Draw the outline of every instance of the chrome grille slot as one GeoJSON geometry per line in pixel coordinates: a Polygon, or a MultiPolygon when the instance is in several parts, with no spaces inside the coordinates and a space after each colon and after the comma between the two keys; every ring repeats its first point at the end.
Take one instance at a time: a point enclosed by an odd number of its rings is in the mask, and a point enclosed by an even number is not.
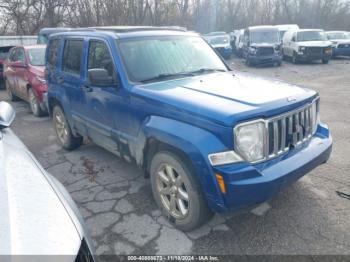
{"type": "Polygon", "coordinates": [[[318,108],[318,100],[316,100],[312,103],[307,105],[307,106],[297,110],[289,112],[283,115],[275,117],[266,121],[267,125],[267,141],[266,159],[270,159],[288,151],[289,149],[298,145],[308,140],[312,137],[314,128],[312,125],[318,123],[314,120],[317,118],[318,108]],[[312,107],[316,103],[317,112],[313,112],[312,107]]]}

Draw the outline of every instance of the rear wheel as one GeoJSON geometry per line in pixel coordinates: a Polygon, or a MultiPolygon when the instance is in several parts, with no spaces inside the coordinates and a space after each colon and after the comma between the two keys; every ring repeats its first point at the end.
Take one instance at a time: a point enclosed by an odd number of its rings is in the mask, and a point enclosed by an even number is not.
{"type": "Polygon", "coordinates": [[[28,91],[29,105],[30,103],[31,110],[35,116],[39,117],[44,115],[44,111],[42,110],[40,105],[38,101],[37,100],[36,96],[34,94],[33,90],[30,88],[28,91]]]}
{"type": "Polygon", "coordinates": [[[152,190],[156,203],[162,211],[164,216],[179,229],[185,231],[193,230],[209,220],[212,214],[202,194],[198,183],[194,176],[189,170],[183,161],[173,153],[164,151],[156,154],[152,159],[150,169],[152,190]]]}
{"type": "Polygon", "coordinates": [[[9,83],[7,79],[5,81],[5,86],[8,96],[11,102],[12,101],[18,101],[19,99],[18,97],[14,95],[12,91],[9,83]]]}
{"type": "Polygon", "coordinates": [[[83,137],[79,136],[75,136],[72,132],[68,122],[63,111],[61,107],[56,105],[53,110],[53,121],[55,130],[59,141],[63,147],[64,148],[68,150],[72,150],[77,148],[81,145],[83,141],[83,137]]]}

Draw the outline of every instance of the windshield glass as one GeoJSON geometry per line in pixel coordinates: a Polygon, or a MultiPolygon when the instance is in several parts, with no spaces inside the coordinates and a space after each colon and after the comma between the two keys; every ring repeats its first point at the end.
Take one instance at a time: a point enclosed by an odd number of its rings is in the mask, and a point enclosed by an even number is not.
{"type": "Polygon", "coordinates": [[[211,45],[217,45],[222,44],[220,45],[228,44],[230,42],[230,38],[227,34],[227,36],[215,36],[207,37],[208,41],[211,45]]]}
{"type": "Polygon", "coordinates": [[[44,66],[45,64],[45,48],[34,48],[36,49],[32,49],[28,50],[29,63],[34,66],[44,66]]]}
{"type": "Polygon", "coordinates": [[[338,32],[336,33],[327,33],[327,37],[329,40],[344,39],[348,39],[349,37],[346,33],[342,32],[338,32]]]}
{"type": "Polygon", "coordinates": [[[201,37],[183,36],[177,36],[175,37],[155,37],[144,39],[120,40],[119,43],[120,52],[130,80],[137,82],[145,81],[149,79],[156,78],[161,75],[177,75],[180,77],[187,73],[202,70],[201,73],[207,73],[211,71],[201,69],[207,69],[227,71],[225,64],[222,61],[206,42],[201,37]]]}
{"type": "Polygon", "coordinates": [[[279,35],[280,37],[278,30],[274,30],[272,31],[252,31],[250,34],[251,39],[251,43],[259,44],[266,43],[270,44],[279,43],[280,40],[279,35]]]}
{"type": "Polygon", "coordinates": [[[298,32],[297,35],[297,42],[312,41],[326,41],[324,32],[320,31],[305,31],[303,32],[298,32]]]}

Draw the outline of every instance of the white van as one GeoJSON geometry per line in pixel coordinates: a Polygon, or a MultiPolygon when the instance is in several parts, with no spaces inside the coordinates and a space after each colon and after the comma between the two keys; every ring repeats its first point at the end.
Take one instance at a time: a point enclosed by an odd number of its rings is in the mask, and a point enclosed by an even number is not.
{"type": "Polygon", "coordinates": [[[293,63],[298,63],[298,61],[308,61],[321,60],[324,65],[328,63],[332,55],[332,43],[329,41],[327,41],[325,34],[323,30],[315,29],[301,29],[297,30],[293,30],[287,31],[284,35],[282,48],[283,58],[291,58],[293,63]]]}
{"type": "Polygon", "coordinates": [[[283,37],[286,32],[292,30],[298,30],[300,29],[298,25],[296,24],[284,24],[280,25],[276,25],[276,26],[278,29],[280,33],[280,39],[283,40],[283,37]]]}

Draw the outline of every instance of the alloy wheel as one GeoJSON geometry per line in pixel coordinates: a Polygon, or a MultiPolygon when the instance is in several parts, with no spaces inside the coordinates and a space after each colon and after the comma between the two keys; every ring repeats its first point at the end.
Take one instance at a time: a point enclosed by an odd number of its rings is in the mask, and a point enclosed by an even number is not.
{"type": "Polygon", "coordinates": [[[65,144],[68,138],[68,128],[65,118],[64,120],[64,116],[59,112],[56,112],[54,117],[55,119],[55,126],[58,137],[62,144],[65,144]]]}
{"type": "Polygon", "coordinates": [[[170,215],[177,219],[183,219],[188,215],[190,206],[190,201],[186,186],[183,180],[181,175],[171,166],[167,164],[162,165],[157,174],[157,189],[161,199],[162,204],[170,215]]]}

